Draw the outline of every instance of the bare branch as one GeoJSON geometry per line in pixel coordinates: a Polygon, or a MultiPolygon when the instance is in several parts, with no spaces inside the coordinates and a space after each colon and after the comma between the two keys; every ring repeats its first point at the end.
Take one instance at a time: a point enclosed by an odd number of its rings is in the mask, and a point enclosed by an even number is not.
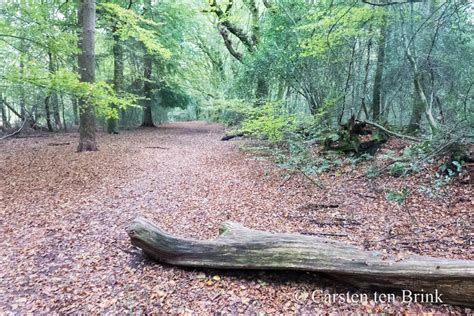
{"type": "Polygon", "coordinates": [[[0,138],[0,141],[4,140],[8,138],[16,135],[20,133],[24,127],[26,123],[27,119],[24,119],[22,122],[21,126],[15,131],[11,133],[0,138]]]}
{"type": "Polygon", "coordinates": [[[372,126],[381,130],[387,134],[391,136],[399,138],[404,139],[410,140],[416,142],[420,142],[421,140],[417,138],[411,136],[405,135],[400,134],[389,130],[384,127],[383,126],[373,122],[365,121],[360,121],[358,122],[364,123],[368,125],[372,126]]]}
{"type": "Polygon", "coordinates": [[[378,3],[370,2],[366,0],[362,0],[362,2],[373,6],[387,6],[403,4],[411,3],[416,2],[423,2],[420,0],[414,0],[402,2],[395,1],[395,2],[382,3],[378,3]]]}

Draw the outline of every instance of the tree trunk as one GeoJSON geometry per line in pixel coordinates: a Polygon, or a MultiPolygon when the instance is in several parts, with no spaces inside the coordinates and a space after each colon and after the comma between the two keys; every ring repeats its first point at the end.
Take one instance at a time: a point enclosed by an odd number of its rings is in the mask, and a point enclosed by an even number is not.
{"type": "Polygon", "coordinates": [[[152,57],[145,51],[144,58],[144,74],[143,93],[145,97],[144,103],[143,114],[143,121],[142,126],[147,127],[154,127],[152,115],[152,91],[151,87],[152,61],[152,57]]]}
{"type": "Polygon", "coordinates": [[[67,132],[67,124],[65,116],[65,105],[64,98],[63,94],[60,94],[60,99],[62,114],[63,128],[64,132],[67,132]]]}
{"type": "Polygon", "coordinates": [[[420,126],[421,119],[423,111],[424,105],[422,101],[420,101],[420,97],[417,91],[419,83],[415,78],[414,83],[413,102],[412,111],[409,124],[408,127],[408,132],[412,133],[418,130],[420,126]]]}
{"type": "MultiPolygon", "coordinates": [[[[348,89],[349,89],[353,66],[354,64],[354,60],[357,44],[358,41],[354,41],[352,48],[351,58],[348,67],[347,77],[346,79],[342,103],[342,107],[340,111],[340,115],[338,117],[338,124],[341,124],[345,113],[346,99],[348,89]]],[[[311,110],[311,114],[313,115],[316,113],[312,111],[311,110]]],[[[354,93],[354,87],[352,87],[352,93],[354,93]]],[[[351,103],[354,104],[354,102],[351,103]]]]}
{"type": "Polygon", "coordinates": [[[19,113],[10,105],[8,103],[5,98],[1,94],[1,98],[0,100],[3,104],[5,106],[16,116],[22,120],[24,119],[24,116],[23,116],[19,113]]]}
{"type": "MultiPolygon", "coordinates": [[[[431,132],[434,133],[437,129],[437,124],[432,114],[432,105],[428,103],[423,87],[421,75],[416,61],[415,48],[412,52],[412,45],[414,45],[415,39],[413,37],[409,43],[406,34],[403,34],[403,38],[405,42],[405,52],[411,66],[413,75],[414,84],[413,107],[412,113],[408,129],[409,132],[414,132],[419,129],[421,120],[422,113],[425,112],[425,114],[431,129],[431,132]]],[[[413,20],[413,12],[411,15],[413,20]]]]}
{"type": "Polygon", "coordinates": [[[75,96],[72,100],[72,104],[74,120],[74,125],[79,125],[78,107],[78,100],[75,96]]]}
{"type": "Polygon", "coordinates": [[[364,68],[365,72],[363,83],[362,93],[361,102],[361,109],[364,112],[366,119],[369,119],[368,112],[366,104],[366,97],[367,91],[368,81],[370,66],[370,59],[371,53],[372,39],[369,39],[367,46],[367,56],[365,66],[364,68]]]}
{"type": "Polygon", "coordinates": [[[384,23],[381,27],[380,32],[380,38],[378,43],[376,68],[375,72],[373,88],[372,116],[374,121],[378,121],[380,116],[381,111],[382,93],[382,81],[385,58],[386,31],[385,20],[384,23]]]}
{"type": "Polygon", "coordinates": [[[256,92],[255,96],[257,105],[261,105],[265,103],[267,99],[269,92],[268,81],[267,83],[266,79],[259,76],[257,80],[256,92]]]}
{"type": "Polygon", "coordinates": [[[414,72],[414,94],[413,99],[414,101],[412,113],[408,129],[409,132],[413,132],[419,129],[422,114],[425,113],[426,117],[431,129],[431,132],[434,133],[437,129],[437,124],[432,113],[432,105],[428,101],[425,94],[420,76],[418,72],[415,67],[414,72]]]}
{"type": "Polygon", "coordinates": [[[53,111],[54,119],[56,128],[59,130],[62,129],[62,125],[60,112],[59,101],[58,95],[55,93],[54,92],[51,96],[53,111]]]}
{"type": "MultiPolygon", "coordinates": [[[[114,42],[113,46],[114,66],[114,89],[116,94],[120,95],[121,90],[123,89],[123,73],[124,69],[123,54],[123,49],[119,33],[117,28],[114,24],[113,31],[113,36],[114,42]]],[[[112,106],[115,111],[116,116],[112,117],[108,119],[108,124],[107,128],[108,132],[113,134],[118,132],[118,120],[119,114],[117,105],[113,104],[112,106]]]]}
{"type": "Polygon", "coordinates": [[[51,95],[47,95],[44,101],[45,111],[47,126],[49,132],[53,132],[54,130],[52,123],[51,116],[51,112],[50,103],[51,95]]]}
{"type": "MultiPolygon", "coordinates": [[[[81,82],[93,83],[95,79],[95,69],[94,40],[95,23],[96,11],[95,0],[81,0],[79,5],[78,16],[79,25],[82,26],[82,32],[80,42],[81,53],[79,56],[79,71],[81,79],[81,82]]],[[[80,111],[80,125],[79,127],[80,139],[78,147],[78,152],[87,151],[96,151],[97,149],[95,133],[95,118],[94,107],[89,101],[82,97],[79,101],[80,111]]]]}
{"type": "Polygon", "coordinates": [[[325,273],[362,288],[383,288],[430,293],[438,290],[444,303],[471,304],[474,296],[474,261],[445,259],[414,255],[405,259],[387,258],[378,253],[361,250],[357,247],[340,242],[307,235],[274,233],[249,229],[235,223],[227,222],[220,227],[220,236],[214,240],[198,240],[176,237],[167,233],[144,218],[136,218],[127,231],[133,244],[157,260],[178,266],[235,269],[282,269],[309,271],[325,273]]]}
{"type": "MultiPolygon", "coordinates": [[[[25,91],[25,89],[23,85],[21,85],[20,88],[20,114],[22,118],[24,118],[26,113],[25,91]]],[[[20,56],[20,65],[19,63],[20,71],[20,77],[23,81],[24,75],[24,59],[25,57],[22,53],[20,56]]],[[[20,49],[23,51],[25,47],[24,42],[24,40],[21,40],[20,45],[20,49]]]]}
{"type": "Polygon", "coordinates": [[[1,110],[2,124],[3,130],[7,130],[11,128],[11,127],[8,116],[7,115],[6,106],[4,102],[3,103],[3,98],[0,99],[1,106],[1,110]]]}
{"type": "MultiPolygon", "coordinates": [[[[58,97],[56,93],[52,91],[50,91],[48,97],[48,109],[51,114],[51,108],[53,115],[55,128],[59,130],[63,127],[61,127],[61,122],[59,110],[59,102],[58,97]]],[[[49,72],[51,76],[55,73],[54,58],[53,54],[50,52],[48,52],[48,58],[49,72]]]]}
{"type": "MultiPolygon", "coordinates": [[[[48,131],[53,132],[54,132],[53,124],[51,120],[51,94],[48,94],[44,100],[44,110],[46,117],[46,126],[48,126],[48,131]]],[[[49,70],[51,74],[51,64],[52,66],[51,59],[51,54],[52,53],[48,52],[49,64],[49,70]]],[[[24,106],[25,105],[21,106],[21,115],[24,116],[24,106]]],[[[22,68],[22,64],[20,61],[20,68],[22,68]]]]}

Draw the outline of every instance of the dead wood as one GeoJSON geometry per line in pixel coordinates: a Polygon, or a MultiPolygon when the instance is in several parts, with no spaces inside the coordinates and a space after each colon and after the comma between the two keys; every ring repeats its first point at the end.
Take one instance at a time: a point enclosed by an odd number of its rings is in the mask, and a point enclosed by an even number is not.
{"type": "Polygon", "coordinates": [[[227,135],[221,138],[221,141],[227,141],[237,137],[242,137],[245,135],[242,133],[236,133],[238,134],[227,135]]]}
{"type": "Polygon", "coordinates": [[[163,150],[169,149],[168,147],[154,146],[146,146],[143,148],[154,149],[165,149],[163,150]]]}
{"type": "Polygon", "coordinates": [[[70,145],[70,143],[68,142],[63,142],[61,143],[48,143],[48,146],[59,146],[70,145]]]}
{"type": "Polygon", "coordinates": [[[361,123],[367,125],[372,126],[382,131],[391,136],[399,138],[404,139],[410,140],[416,142],[420,142],[420,139],[410,136],[397,133],[387,129],[381,125],[373,122],[365,121],[359,122],[358,120],[358,123],[361,123]]]}
{"type": "Polygon", "coordinates": [[[8,139],[6,138],[12,137],[20,133],[23,129],[27,120],[25,120],[27,119],[23,120],[21,126],[16,130],[15,131],[0,138],[0,142],[2,140],[8,139]]]}
{"type": "Polygon", "coordinates": [[[171,235],[161,229],[148,220],[139,217],[133,221],[128,231],[132,244],[140,248],[149,255],[159,261],[179,266],[236,269],[282,269],[310,271],[328,274],[360,288],[379,288],[431,292],[437,291],[442,294],[442,302],[467,305],[473,303],[474,291],[474,261],[466,260],[456,260],[413,255],[404,259],[388,258],[375,252],[361,250],[357,247],[333,240],[298,234],[274,233],[250,229],[236,223],[226,222],[220,228],[219,238],[212,240],[201,240],[187,239],[171,235]]]}

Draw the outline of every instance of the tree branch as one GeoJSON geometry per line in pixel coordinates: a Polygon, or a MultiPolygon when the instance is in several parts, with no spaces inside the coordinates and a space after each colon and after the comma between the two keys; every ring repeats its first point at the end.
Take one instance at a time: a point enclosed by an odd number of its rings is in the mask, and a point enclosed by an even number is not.
{"type": "Polygon", "coordinates": [[[240,62],[242,62],[242,54],[236,51],[233,46],[230,38],[228,29],[223,25],[219,22],[217,26],[220,34],[222,36],[225,45],[230,54],[240,62]]]}
{"type": "Polygon", "coordinates": [[[405,135],[403,135],[389,130],[384,127],[383,126],[373,122],[365,121],[358,121],[358,122],[367,124],[368,125],[372,126],[381,130],[387,134],[391,136],[398,137],[398,138],[410,140],[416,142],[420,142],[420,139],[411,136],[405,135]]]}
{"type": "Polygon", "coordinates": [[[23,120],[24,119],[22,115],[20,114],[9,104],[8,103],[5,99],[0,99],[1,102],[11,111],[19,118],[23,120]]]}
{"type": "Polygon", "coordinates": [[[259,18],[259,12],[255,0],[246,0],[244,2],[248,8],[251,13],[252,19],[252,25],[251,30],[252,28],[252,33],[251,37],[253,42],[253,44],[255,47],[258,43],[260,39],[260,30],[258,22],[259,18]]]}
{"type": "Polygon", "coordinates": [[[25,37],[15,35],[7,34],[0,34],[0,37],[7,37],[14,38],[22,40],[25,40],[35,44],[41,47],[45,48],[48,47],[44,44],[32,39],[25,37]]]}
{"type": "Polygon", "coordinates": [[[394,2],[382,3],[378,3],[370,2],[366,0],[362,0],[363,3],[368,4],[374,6],[388,6],[401,4],[405,4],[415,2],[423,2],[421,1],[414,1],[414,0],[402,2],[394,2]]]}
{"type": "Polygon", "coordinates": [[[222,10],[218,5],[215,0],[210,0],[210,4],[212,11],[216,14],[220,23],[225,26],[227,30],[238,38],[244,45],[248,51],[253,52],[255,49],[253,41],[251,37],[247,35],[245,31],[231,23],[228,19],[228,11],[232,6],[232,1],[230,1],[228,7],[227,5],[226,11],[222,11],[222,10]]]}
{"type": "Polygon", "coordinates": [[[0,141],[4,140],[8,138],[16,135],[20,133],[24,127],[26,123],[27,119],[23,119],[23,121],[19,129],[15,131],[14,132],[4,136],[0,138],[0,141]]]}

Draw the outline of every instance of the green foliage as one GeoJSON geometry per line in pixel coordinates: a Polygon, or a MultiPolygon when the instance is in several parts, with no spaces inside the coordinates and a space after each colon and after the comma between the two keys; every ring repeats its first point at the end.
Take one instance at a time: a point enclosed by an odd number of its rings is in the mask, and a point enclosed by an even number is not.
{"type": "Polygon", "coordinates": [[[407,171],[408,165],[407,163],[397,161],[390,165],[389,169],[389,173],[390,175],[395,177],[399,177],[407,175],[407,171]]]}
{"type": "Polygon", "coordinates": [[[302,57],[315,56],[321,56],[325,54],[330,50],[338,49],[349,37],[356,37],[360,38],[374,36],[373,30],[375,25],[380,24],[385,14],[385,10],[377,8],[375,9],[365,6],[355,6],[352,4],[340,4],[330,8],[321,5],[315,11],[309,14],[309,23],[299,26],[300,30],[310,33],[310,36],[301,41],[301,47],[303,48],[302,57]],[[323,32],[316,32],[313,30],[326,30],[323,32]]]}
{"type": "Polygon", "coordinates": [[[347,160],[349,160],[353,166],[354,166],[360,163],[360,162],[373,160],[373,156],[368,153],[363,153],[365,154],[353,156],[351,157],[347,157],[347,160]]]}
{"type": "Polygon", "coordinates": [[[170,58],[172,54],[170,50],[161,45],[153,29],[161,27],[161,24],[149,19],[130,10],[123,8],[117,4],[113,3],[103,3],[98,6],[98,9],[104,11],[106,17],[113,21],[116,32],[123,40],[131,37],[135,38],[142,43],[150,54],[162,57],[166,59],[170,58]]]}
{"type": "Polygon", "coordinates": [[[373,178],[377,177],[379,173],[379,169],[377,165],[370,165],[367,169],[365,173],[365,176],[368,178],[373,178]]]}
{"type": "Polygon", "coordinates": [[[214,99],[212,105],[207,108],[203,108],[203,114],[206,118],[221,122],[228,126],[236,126],[243,121],[248,118],[248,116],[251,111],[251,106],[243,100],[237,99],[214,99]]]}
{"type": "Polygon", "coordinates": [[[401,190],[400,191],[390,190],[386,192],[385,197],[387,201],[391,202],[395,202],[399,204],[400,204],[404,203],[406,199],[408,194],[408,190],[405,188],[401,190]]]}
{"type": "Polygon", "coordinates": [[[101,117],[106,118],[118,118],[118,110],[127,108],[135,105],[138,98],[134,95],[125,93],[120,96],[117,96],[112,86],[106,82],[100,81],[92,83],[84,82],[80,82],[78,74],[62,67],[53,73],[49,73],[38,65],[34,60],[27,64],[30,70],[27,75],[21,73],[20,69],[16,66],[10,70],[6,79],[11,84],[23,84],[28,83],[32,85],[41,87],[47,92],[62,93],[83,99],[87,103],[93,105],[97,114],[101,117]],[[112,107],[113,104],[118,108],[112,107]]]}
{"type": "Polygon", "coordinates": [[[158,95],[160,99],[160,105],[164,107],[173,107],[186,108],[191,101],[190,96],[184,91],[180,88],[166,85],[166,86],[159,88],[158,95]]]}
{"type": "Polygon", "coordinates": [[[440,167],[434,178],[429,185],[419,187],[418,192],[422,193],[430,197],[439,196],[444,196],[448,193],[446,189],[446,185],[450,183],[455,176],[460,172],[462,168],[462,164],[458,161],[454,161],[450,164],[443,163],[440,167]],[[450,168],[454,166],[454,171],[450,168]]]}
{"type": "Polygon", "coordinates": [[[283,110],[279,104],[270,102],[266,102],[263,106],[250,108],[247,114],[247,118],[242,123],[240,129],[243,133],[251,134],[272,141],[277,141],[282,139],[284,135],[294,131],[295,125],[294,126],[295,118],[291,115],[283,115],[283,110]]]}
{"type": "Polygon", "coordinates": [[[293,170],[306,169],[310,166],[314,164],[314,162],[307,149],[305,145],[301,141],[297,140],[289,140],[287,144],[288,148],[287,152],[283,151],[278,152],[278,159],[277,161],[281,167],[286,169],[293,170]]]}

